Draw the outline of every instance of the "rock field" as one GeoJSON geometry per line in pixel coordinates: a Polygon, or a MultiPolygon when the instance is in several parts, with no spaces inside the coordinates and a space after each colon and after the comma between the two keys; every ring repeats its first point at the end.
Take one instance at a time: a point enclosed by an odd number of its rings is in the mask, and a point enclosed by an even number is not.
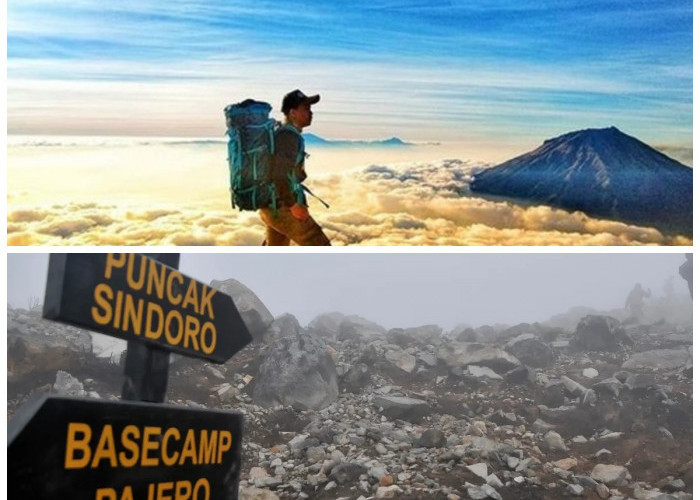
{"type": "MultiPolygon", "coordinates": [[[[254,314],[258,339],[221,366],[172,355],[167,402],[172,404],[235,410],[246,415],[240,497],[247,500],[298,499],[561,499],[566,498],[664,500],[692,498],[692,327],[659,321],[653,324],[625,324],[604,315],[585,316],[573,330],[536,324],[505,328],[463,328],[447,333],[435,325],[388,330],[363,318],[333,313],[317,317],[305,328],[289,313],[272,320],[266,309],[254,314]]],[[[30,395],[45,392],[116,400],[121,392],[120,359],[96,356],[89,332],[41,319],[36,311],[8,308],[8,419],[30,395]]],[[[248,309],[263,308],[248,296],[248,309]]]]}

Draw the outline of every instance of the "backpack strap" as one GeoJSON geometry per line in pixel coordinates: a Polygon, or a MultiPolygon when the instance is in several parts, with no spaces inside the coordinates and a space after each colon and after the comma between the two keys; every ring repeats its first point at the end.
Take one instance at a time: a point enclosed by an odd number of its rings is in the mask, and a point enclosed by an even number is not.
{"type": "MultiPolygon", "coordinates": [[[[295,167],[300,165],[304,162],[305,156],[305,145],[303,137],[297,128],[290,124],[283,124],[278,128],[277,132],[288,130],[293,133],[298,137],[298,151],[295,160],[295,167]]],[[[296,204],[307,205],[305,193],[305,187],[298,181],[293,170],[288,173],[288,178],[291,190],[294,195],[296,204]]]]}

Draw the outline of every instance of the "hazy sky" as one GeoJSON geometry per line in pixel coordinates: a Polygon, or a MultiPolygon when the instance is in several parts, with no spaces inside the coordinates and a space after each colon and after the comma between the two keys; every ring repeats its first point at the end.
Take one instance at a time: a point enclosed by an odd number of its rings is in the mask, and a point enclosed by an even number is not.
{"type": "MultiPolygon", "coordinates": [[[[471,253],[396,254],[382,253],[306,254],[296,253],[240,254],[182,254],[180,268],[185,274],[207,283],[214,279],[235,278],[254,291],[275,316],[290,311],[304,326],[319,313],[335,311],[363,316],[388,328],[437,324],[449,330],[460,322],[473,325],[542,321],[580,305],[603,309],[622,307],[629,291],[638,282],[651,289],[653,296],[663,296],[665,282],[670,278],[676,293],[687,295],[687,284],[678,276],[678,268],[685,260],[684,254],[618,253],[614,254],[532,253],[481,254],[471,253]]],[[[27,307],[31,297],[43,298],[48,260],[47,254],[8,254],[8,302],[14,307],[27,307]]]]}
{"type": "Polygon", "coordinates": [[[312,131],[333,138],[367,138],[397,135],[410,140],[478,141],[537,144],[546,138],[581,128],[615,126],[649,143],[692,145],[692,2],[688,0],[546,0],[535,2],[504,0],[387,0],[274,2],[270,0],[213,2],[197,0],[100,2],[96,0],[61,2],[45,0],[8,0],[8,131],[13,134],[56,134],[221,136],[224,105],[251,97],[270,101],[277,110],[282,94],[295,88],[322,95],[312,131]]]}

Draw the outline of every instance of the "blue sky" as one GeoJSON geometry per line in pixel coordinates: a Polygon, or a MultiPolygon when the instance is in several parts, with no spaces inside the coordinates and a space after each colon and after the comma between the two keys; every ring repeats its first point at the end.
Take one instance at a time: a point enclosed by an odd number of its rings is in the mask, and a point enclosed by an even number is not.
{"type": "Polygon", "coordinates": [[[411,140],[488,141],[496,137],[509,141],[541,140],[580,128],[615,125],[649,143],[691,146],[692,140],[692,4],[690,0],[592,1],[558,0],[523,2],[498,0],[434,1],[272,2],[123,1],[110,4],[93,0],[62,1],[8,0],[8,133],[132,135],[220,136],[223,106],[250,96],[270,101],[277,109],[282,94],[296,87],[322,95],[312,131],[335,138],[367,138],[397,135],[411,140]]]}

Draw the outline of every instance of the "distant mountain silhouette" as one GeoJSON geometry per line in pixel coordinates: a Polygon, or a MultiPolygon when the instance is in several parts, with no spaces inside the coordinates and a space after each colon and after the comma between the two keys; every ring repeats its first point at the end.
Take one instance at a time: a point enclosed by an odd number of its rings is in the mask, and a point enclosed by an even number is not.
{"type": "Polygon", "coordinates": [[[388,139],[364,141],[362,140],[332,140],[326,139],[311,133],[304,133],[303,136],[307,145],[335,147],[360,146],[365,147],[370,146],[393,147],[409,146],[412,144],[404,141],[397,137],[392,137],[388,139]]]}
{"type": "Polygon", "coordinates": [[[692,236],[692,169],[613,127],[602,129],[589,129],[572,132],[546,141],[539,148],[475,175],[470,185],[472,192],[496,195],[543,203],[571,210],[579,210],[591,215],[619,220],[632,224],[653,226],[668,232],[678,232],[692,236]]]}

